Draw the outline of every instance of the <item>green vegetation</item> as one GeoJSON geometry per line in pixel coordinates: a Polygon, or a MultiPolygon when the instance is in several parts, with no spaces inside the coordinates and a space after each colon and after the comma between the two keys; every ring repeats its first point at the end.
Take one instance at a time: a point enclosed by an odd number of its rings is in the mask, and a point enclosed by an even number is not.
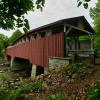
{"type": "Polygon", "coordinates": [[[90,11],[90,15],[94,22],[94,29],[96,33],[94,35],[94,47],[96,51],[100,51],[100,43],[99,45],[100,41],[100,37],[99,39],[100,35],[100,15],[99,17],[100,13],[100,0],[98,0],[95,7],[91,8],[90,11]]]}
{"type": "Polygon", "coordinates": [[[87,100],[100,100],[100,82],[98,82],[93,86],[91,86],[88,92],[87,96],[87,100]]]}
{"type": "Polygon", "coordinates": [[[2,34],[0,34],[0,59],[3,59],[4,57],[4,50],[9,44],[9,42],[8,37],[2,34]]]}
{"type": "Polygon", "coordinates": [[[0,100],[6,100],[5,97],[7,97],[9,93],[8,85],[6,83],[12,79],[11,77],[7,72],[1,71],[0,76],[0,100]]]}
{"type": "Polygon", "coordinates": [[[0,34],[0,60],[4,60],[5,54],[5,49],[9,44],[14,42],[16,39],[22,35],[24,34],[19,30],[16,30],[13,34],[12,32],[12,36],[8,38],[8,37],[2,34],[0,34]]]}
{"type": "Polygon", "coordinates": [[[74,63],[76,64],[71,64],[68,66],[66,72],[67,70],[67,73],[70,77],[71,79],[74,73],[75,75],[77,73],[80,78],[84,78],[86,75],[91,74],[95,71],[95,66],[90,64],[78,63],[74,63]]]}
{"type": "Polygon", "coordinates": [[[81,36],[80,35],[79,40],[90,40],[90,37],[88,36],[81,36]]]}
{"type": "Polygon", "coordinates": [[[63,92],[59,92],[48,96],[47,99],[48,100],[67,100],[67,99],[63,92]]]}
{"type": "Polygon", "coordinates": [[[28,11],[34,11],[36,9],[42,9],[42,8],[44,5],[45,0],[1,0],[0,3],[0,28],[7,29],[14,29],[16,27],[26,27],[28,30],[29,28],[28,20],[26,19],[25,19],[24,15],[28,13],[28,11]]]}
{"type": "Polygon", "coordinates": [[[7,81],[11,80],[10,74],[9,76],[7,72],[3,72],[1,73],[0,74],[0,81],[7,81]]]}
{"type": "Polygon", "coordinates": [[[26,93],[30,91],[32,86],[29,84],[23,83],[25,84],[23,84],[15,90],[10,90],[12,91],[8,94],[10,95],[7,95],[6,100],[16,100],[23,99],[26,93]]]}
{"type": "MultiPolygon", "coordinates": [[[[38,92],[42,90],[42,88],[43,80],[41,79],[36,80],[34,83],[28,83],[22,82],[18,88],[16,89],[11,88],[13,89],[11,90],[8,85],[8,88],[6,85],[8,84],[6,83],[5,82],[6,86],[5,84],[3,87],[1,85],[0,90],[0,100],[24,100],[26,94],[30,92],[34,92],[32,93],[37,92],[38,92]]],[[[4,81],[7,82],[7,80],[4,81]]]]}
{"type": "Polygon", "coordinates": [[[9,43],[8,38],[8,37],[2,34],[0,34],[0,53],[2,50],[2,48],[6,48],[8,45],[8,41],[9,43]]]}
{"type": "Polygon", "coordinates": [[[82,5],[83,5],[83,6],[86,10],[88,7],[88,2],[92,1],[90,0],[77,0],[78,3],[78,7],[82,5]]]}
{"type": "Polygon", "coordinates": [[[18,38],[22,35],[24,34],[19,30],[16,30],[16,31],[12,33],[11,37],[9,37],[9,43],[12,43],[18,38]]]}
{"type": "MultiPolygon", "coordinates": [[[[0,73],[0,100],[28,100],[32,95],[32,99],[29,100],[32,100],[33,98],[37,98],[37,97],[44,100],[67,100],[73,93],[69,95],[69,92],[73,90],[75,94],[74,95],[80,98],[81,93],[83,93],[84,95],[85,90],[88,90],[88,88],[85,89],[84,85],[83,85],[84,89],[84,92],[82,89],[82,91],[78,93],[79,90],[78,89],[79,87],[80,91],[81,89],[79,86],[77,89],[74,87],[76,87],[76,83],[77,82],[73,81],[74,80],[81,82],[82,79],[83,84],[86,80],[88,80],[88,76],[87,78],[86,75],[90,74],[94,75],[93,72],[95,68],[96,67],[90,64],[89,64],[75,63],[77,64],[72,64],[68,66],[61,66],[61,69],[60,67],[57,73],[56,70],[56,69],[51,72],[47,73],[49,74],[37,76],[34,80],[35,81],[23,79],[19,80],[21,79],[18,80],[10,78],[7,73],[0,73]],[[82,77],[82,78],[72,77],[76,75],[75,74],[82,77]],[[84,80],[84,82],[83,82],[83,77],[85,77],[84,80]],[[75,82],[75,84],[73,83],[75,82]]],[[[87,97],[91,96],[90,95],[90,91],[88,95],[87,97]]],[[[90,86],[90,84],[86,84],[86,86],[90,86]]],[[[80,85],[79,83],[77,86],[80,85]]],[[[92,99],[87,99],[90,100],[92,99]]]]}
{"type": "Polygon", "coordinates": [[[10,94],[9,93],[7,89],[4,89],[0,88],[0,100],[6,100],[5,97],[6,97],[10,94]]]}

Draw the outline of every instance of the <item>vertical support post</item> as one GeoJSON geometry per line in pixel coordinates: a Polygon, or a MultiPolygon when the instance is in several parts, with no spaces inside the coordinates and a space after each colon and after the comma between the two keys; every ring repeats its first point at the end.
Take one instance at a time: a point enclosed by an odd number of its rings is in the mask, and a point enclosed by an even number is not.
{"type": "Polygon", "coordinates": [[[77,62],[77,37],[75,37],[74,40],[75,44],[74,42],[75,46],[74,57],[74,62],[77,62]]]}
{"type": "Polygon", "coordinates": [[[75,36],[74,40],[75,48],[74,47],[76,53],[77,47],[77,38],[75,36]]]}
{"type": "Polygon", "coordinates": [[[79,35],[78,38],[78,50],[80,50],[80,44],[79,35]]]}
{"type": "Polygon", "coordinates": [[[91,41],[91,51],[92,49],[93,51],[94,45],[93,35],[90,35],[91,41]]]}
{"type": "Polygon", "coordinates": [[[31,77],[33,79],[34,79],[36,75],[36,71],[37,67],[36,65],[32,65],[31,77]]]}
{"type": "Polygon", "coordinates": [[[92,54],[91,55],[92,63],[95,64],[95,57],[93,49],[94,51],[94,42],[93,35],[90,35],[91,43],[91,48],[92,54]]]}
{"type": "Polygon", "coordinates": [[[64,22],[64,58],[66,55],[66,34],[65,36],[66,30],[66,24],[64,22]]]}
{"type": "Polygon", "coordinates": [[[10,68],[12,71],[13,67],[13,63],[15,58],[13,57],[11,57],[10,68]]]}
{"type": "Polygon", "coordinates": [[[64,24],[64,32],[66,32],[66,24],[64,24]]]}
{"type": "Polygon", "coordinates": [[[48,67],[46,68],[44,68],[44,74],[47,74],[48,72],[48,67]]]}
{"type": "Polygon", "coordinates": [[[74,38],[75,40],[74,39],[75,45],[75,50],[76,52],[79,48],[79,37],[78,36],[74,38]]]}
{"type": "Polygon", "coordinates": [[[78,56],[79,44],[79,36],[75,36],[74,39],[74,62],[77,62],[79,56],[78,56]]]}

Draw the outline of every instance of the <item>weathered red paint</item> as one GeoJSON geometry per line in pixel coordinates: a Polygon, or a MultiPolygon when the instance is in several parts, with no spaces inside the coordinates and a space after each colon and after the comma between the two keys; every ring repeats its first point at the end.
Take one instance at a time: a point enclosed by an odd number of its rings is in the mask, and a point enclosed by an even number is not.
{"type": "Polygon", "coordinates": [[[24,43],[18,44],[20,45],[15,45],[11,47],[8,47],[6,50],[6,55],[8,55],[12,57],[17,57],[21,58],[28,59],[31,63],[39,66],[48,67],[48,58],[51,57],[64,57],[64,33],[60,33],[58,34],[57,34],[49,36],[43,38],[39,38],[35,40],[28,41],[24,43]]]}

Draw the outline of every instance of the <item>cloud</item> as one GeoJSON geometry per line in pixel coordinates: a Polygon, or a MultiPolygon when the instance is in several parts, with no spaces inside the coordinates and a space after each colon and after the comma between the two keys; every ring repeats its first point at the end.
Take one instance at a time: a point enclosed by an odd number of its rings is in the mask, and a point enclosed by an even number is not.
{"type": "MultiPolygon", "coordinates": [[[[89,9],[84,9],[83,6],[82,6],[78,8],[77,5],[77,0],[46,0],[45,6],[43,10],[43,12],[39,11],[38,10],[34,12],[30,12],[30,14],[26,15],[26,18],[28,18],[30,23],[31,29],[32,29],[36,27],[41,26],[45,24],[47,24],[54,21],[62,19],[67,18],[78,16],[84,15],[91,24],[92,21],[89,15],[89,9]]],[[[97,0],[92,0],[93,1],[89,4],[93,6],[95,3],[96,2],[93,2],[97,0]]]]}

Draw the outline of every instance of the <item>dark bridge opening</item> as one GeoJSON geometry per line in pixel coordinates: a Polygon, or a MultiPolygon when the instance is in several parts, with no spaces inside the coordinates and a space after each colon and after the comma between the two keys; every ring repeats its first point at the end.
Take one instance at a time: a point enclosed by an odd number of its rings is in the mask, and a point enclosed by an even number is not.
{"type": "Polygon", "coordinates": [[[8,56],[7,54],[7,60],[10,61],[11,61],[11,56],[8,56]]]}
{"type": "Polygon", "coordinates": [[[39,75],[44,74],[44,67],[38,66],[37,67],[36,72],[36,76],[39,75]]]}
{"type": "Polygon", "coordinates": [[[19,58],[20,57],[17,57],[13,58],[12,62],[11,71],[19,74],[19,76],[24,77],[30,77],[31,76],[32,64],[28,61],[30,60],[19,58]]]}

